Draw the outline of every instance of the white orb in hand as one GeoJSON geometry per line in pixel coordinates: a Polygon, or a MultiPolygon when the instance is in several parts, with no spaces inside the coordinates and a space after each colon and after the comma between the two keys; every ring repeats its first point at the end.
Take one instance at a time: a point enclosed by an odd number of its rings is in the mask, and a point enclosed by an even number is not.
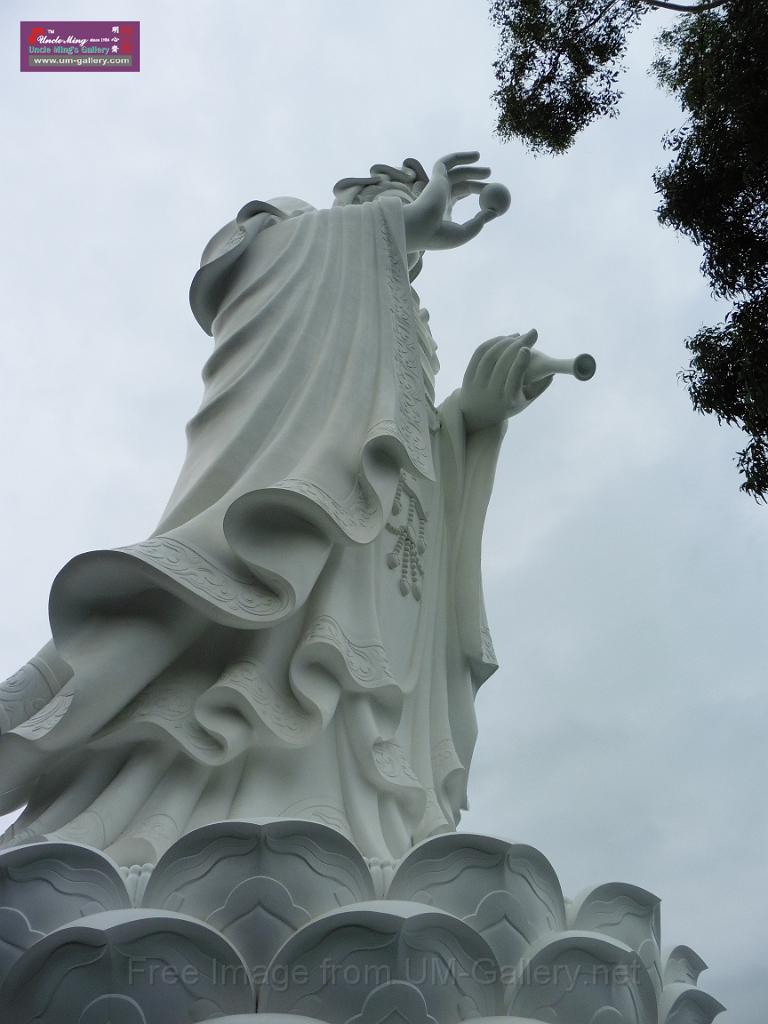
{"type": "Polygon", "coordinates": [[[481,192],[479,198],[479,206],[482,211],[488,211],[498,215],[505,213],[509,208],[511,204],[511,196],[510,192],[503,184],[497,183],[489,183],[481,192]]]}

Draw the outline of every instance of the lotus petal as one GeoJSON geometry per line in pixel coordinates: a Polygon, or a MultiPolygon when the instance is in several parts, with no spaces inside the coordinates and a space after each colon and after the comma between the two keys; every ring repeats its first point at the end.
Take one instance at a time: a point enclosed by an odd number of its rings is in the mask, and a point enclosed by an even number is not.
{"type": "Polygon", "coordinates": [[[331,912],[300,930],[282,947],[270,965],[258,999],[261,1012],[304,1014],[332,1024],[382,1024],[386,1021],[400,1021],[409,1024],[452,1024],[501,1012],[503,997],[498,965],[487,942],[459,918],[421,904],[384,900],[365,903],[331,912]],[[387,1007],[398,1009],[387,1016],[387,1007]]]}
{"type": "Polygon", "coordinates": [[[726,1008],[710,995],[694,986],[681,983],[673,983],[666,986],[662,994],[660,1018],[661,1024],[710,1024],[726,1008]]]}
{"type": "Polygon", "coordinates": [[[0,982],[5,977],[15,961],[35,942],[61,925],[78,920],[84,915],[102,911],[123,909],[130,907],[130,898],[116,866],[105,855],[94,849],[75,844],[55,842],[43,842],[8,848],[0,853],[0,982]]]}
{"type": "Polygon", "coordinates": [[[608,883],[585,890],[574,899],[568,909],[569,927],[583,931],[597,931],[619,940],[638,952],[654,983],[658,997],[663,985],[660,950],[660,900],[653,893],[633,885],[622,883],[608,883]]]}
{"type": "Polygon", "coordinates": [[[102,1024],[106,1021],[110,1024],[147,1024],[147,1019],[142,1010],[134,1000],[128,997],[117,995],[107,995],[96,999],[88,1006],[79,1019],[77,1024],[102,1024]]]}
{"type": "Polygon", "coordinates": [[[0,989],[3,1024],[104,1024],[166,1024],[170,1021],[201,1021],[232,1013],[252,1012],[255,1008],[254,990],[248,969],[235,949],[220,934],[195,919],[173,913],[133,909],[94,914],[60,928],[40,940],[17,961],[0,989]]]}
{"type": "Polygon", "coordinates": [[[477,835],[454,833],[428,839],[413,849],[400,864],[390,886],[388,897],[426,903],[453,914],[467,923],[487,940],[502,967],[512,968],[530,945],[548,933],[559,931],[565,927],[565,912],[563,896],[556,874],[544,856],[532,847],[477,835]]]}
{"type": "Polygon", "coordinates": [[[211,1019],[210,1024],[323,1024],[323,1022],[301,1016],[280,1014],[258,1013],[260,1014],[237,1015],[211,1019]]]}
{"type": "Polygon", "coordinates": [[[373,882],[362,856],[343,835],[330,827],[314,822],[283,819],[267,821],[228,821],[205,826],[184,836],[161,858],[150,877],[143,899],[144,906],[183,912],[207,922],[221,932],[239,949],[256,976],[263,975],[276,950],[298,929],[329,910],[373,898],[373,882]]]}
{"type": "Polygon", "coordinates": [[[701,973],[707,969],[707,965],[701,957],[690,947],[683,945],[677,945],[666,955],[664,970],[664,985],[678,982],[695,986],[701,973]]]}
{"type": "Polygon", "coordinates": [[[394,981],[374,989],[365,1000],[361,1012],[350,1019],[346,1024],[391,1024],[402,1021],[412,1024],[440,1024],[429,1012],[425,998],[419,988],[412,983],[401,981],[394,981]]]}
{"type": "Polygon", "coordinates": [[[560,1024],[658,1024],[658,1003],[654,985],[637,952],[618,940],[590,932],[569,931],[542,940],[521,963],[514,977],[509,978],[508,1013],[560,1024]]]}
{"type": "MultiPolygon", "coordinates": [[[[305,1017],[286,1014],[259,1013],[258,1015],[239,1015],[211,1020],[209,1024],[325,1024],[319,1021],[305,1017]]],[[[476,1018],[472,1020],[472,1024],[541,1024],[541,1021],[536,1021],[529,1018],[505,1017],[494,1017],[476,1018]]],[[[411,1017],[401,1017],[402,1007],[396,1004],[390,1004],[386,1007],[389,1011],[388,1016],[380,1018],[381,1024],[415,1024],[411,1017]]],[[[359,1024],[359,1018],[354,1018],[354,1024],[359,1024]]],[[[122,1022],[115,1021],[115,1024],[122,1024],[122,1022]]]]}
{"type": "Polygon", "coordinates": [[[514,1017],[505,1016],[501,1017],[491,1017],[476,1019],[472,1020],[472,1024],[541,1024],[541,1020],[534,1020],[530,1018],[514,1017]]]}

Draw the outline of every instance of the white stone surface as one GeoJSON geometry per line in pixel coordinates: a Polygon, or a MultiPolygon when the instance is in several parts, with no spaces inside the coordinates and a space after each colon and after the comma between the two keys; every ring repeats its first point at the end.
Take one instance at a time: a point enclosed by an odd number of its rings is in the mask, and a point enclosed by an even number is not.
{"type": "Polygon", "coordinates": [[[133,874],[146,886],[143,908],[93,913],[111,902],[124,905],[128,898],[116,866],[98,851],[70,844],[41,843],[5,851],[0,857],[8,882],[3,890],[10,913],[34,923],[36,931],[15,947],[18,935],[1,912],[5,983],[0,984],[0,1013],[14,1006],[14,1024],[39,1024],[47,1011],[90,1024],[145,1024],[156,1019],[160,1007],[173,1006],[179,1020],[218,1019],[228,1007],[251,1014],[257,993],[262,1013],[303,1014],[329,1024],[385,1024],[393,1014],[403,1024],[444,1024],[508,1010],[512,1024],[527,1019],[559,1024],[709,1024],[723,1007],[696,984],[705,962],[686,945],[659,958],[659,901],[644,889],[618,882],[596,887],[568,902],[549,862],[534,848],[477,835],[447,834],[422,842],[397,867],[386,899],[370,900],[374,881],[361,856],[342,834],[315,822],[280,820],[265,822],[222,821],[191,832],[172,847],[155,867],[143,866],[133,874]],[[201,968],[184,990],[179,964],[201,968]],[[164,975],[145,967],[148,962],[171,965],[164,975]],[[136,960],[141,965],[128,980],[125,966],[136,960]]]}
{"type": "Polygon", "coordinates": [[[389,1016],[410,1022],[433,1020],[449,1024],[501,1012],[504,997],[498,965],[489,946],[476,931],[451,915],[417,903],[387,900],[365,903],[326,914],[289,939],[273,960],[259,994],[259,1007],[268,1012],[296,1013],[317,1017],[332,1024],[371,1024],[389,1016]]]}
{"type": "Polygon", "coordinates": [[[486,939],[501,965],[514,966],[530,946],[543,936],[565,928],[565,906],[560,884],[552,867],[543,855],[528,845],[509,843],[489,837],[458,833],[436,837],[421,844],[408,854],[400,864],[389,889],[390,898],[407,899],[431,905],[453,914],[469,925],[486,939]]]}
{"type": "Polygon", "coordinates": [[[473,355],[460,388],[437,409],[433,405],[436,346],[412,283],[426,251],[460,247],[509,206],[510,197],[470,151],[438,160],[430,179],[415,159],[336,183],[334,207],[320,211],[293,197],[250,202],[208,242],[189,294],[193,313],[214,341],[201,407],[188,426],[188,455],[161,521],[150,538],[120,549],[88,552],[71,560],[54,580],[49,604],[53,639],[0,689],[0,814],[27,803],[25,813],[4,838],[5,845],[43,838],[81,843],[104,850],[124,869],[135,897],[145,882],[139,866],[153,864],[188,831],[226,818],[308,818],[341,830],[376,867],[379,890],[413,843],[456,827],[466,800],[466,781],[475,741],[474,694],[497,666],[483,607],[480,561],[482,529],[506,419],[526,409],[560,371],[584,378],[584,360],[553,360],[531,351],[537,332],[489,339],[473,355]],[[479,194],[480,210],[464,224],[450,219],[456,200],[479,194]]]}
{"type": "Polygon", "coordinates": [[[94,914],[72,922],[40,940],[19,959],[4,983],[0,996],[4,1024],[162,1024],[188,1022],[255,1010],[255,995],[247,967],[235,949],[215,929],[183,915],[147,910],[121,910],[94,914]]]}
{"type": "Polygon", "coordinates": [[[0,983],[4,979],[14,964],[24,952],[57,928],[86,915],[130,908],[129,895],[115,865],[99,851],[74,844],[60,843],[26,845],[0,851],[0,983]]]}
{"type": "Polygon", "coordinates": [[[253,975],[263,974],[278,949],[295,932],[327,911],[374,898],[373,882],[362,856],[342,834],[317,823],[281,819],[265,823],[227,822],[210,825],[189,833],[165,854],[152,873],[143,901],[146,907],[176,911],[195,916],[216,928],[242,953],[253,975]]]}
{"type": "Polygon", "coordinates": [[[456,833],[475,739],[474,696],[496,666],[483,606],[480,554],[484,519],[506,422],[544,393],[556,372],[588,380],[596,368],[591,355],[556,360],[535,350],[536,332],[495,337],[477,347],[458,390],[435,409],[436,346],[413,285],[427,251],[464,245],[510,205],[506,188],[489,184],[474,152],[438,160],[430,179],[415,159],[337,183],[333,208],[319,211],[292,197],[250,202],[210,240],[190,292],[193,313],[214,340],[201,408],[188,426],[188,456],[161,521],[148,539],[118,550],[89,552],[70,561],[53,582],[50,607],[53,639],[0,689],[0,812],[28,803],[0,852],[0,1006],[12,1024],[159,1024],[166,1021],[315,1019],[326,1024],[452,1024],[467,1020],[577,1024],[709,1024],[722,1007],[695,984],[703,963],[687,946],[661,958],[659,899],[641,888],[617,882],[591,888],[568,904],[550,862],[530,846],[456,833]],[[480,211],[463,225],[450,220],[456,200],[478,194],[480,211]],[[134,963],[166,965],[170,979],[146,969],[125,975],[134,963]]]}

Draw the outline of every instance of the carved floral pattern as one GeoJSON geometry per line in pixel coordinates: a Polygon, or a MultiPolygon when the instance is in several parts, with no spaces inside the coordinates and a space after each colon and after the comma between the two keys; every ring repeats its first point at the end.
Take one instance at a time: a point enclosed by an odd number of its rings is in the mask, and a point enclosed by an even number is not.
{"type": "Polygon", "coordinates": [[[184,749],[206,761],[215,760],[222,747],[199,723],[194,716],[194,709],[197,693],[183,683],[158,683],[143,691],[118,714],[103,732],[109,733],[134,723],[151,723],[160,727],[176,739],[184,749]]]}
{"type": "Polygon", "coordinates": [[[276,489],[281,489],[297,493],[309,499],[320,508],[343,530],[350,536],[356,539],[368,539],[366,535],[369,531],[378,513],[379,504],[373,491],[363,478],[359,479],[345,501],[341,502],[313,481],[296,477],[289,477],[275,485],[276,489]]]}
{"type": "Polygon", "coordinates": [[[65,716],[74,698],[74,688],[67,686],[43,708],[27,720],[12,730],[15,734],[30,740],[37,740],[48,734],[65,716]]]}
{"type": "Polygon", "coordinates": [[[269,595],[260,589],[253,578],[237,577],[227,573],[189,546],[174,538],[159,536],[119,550],[143,561],[167,574],[185,588],[224,610],[237,616],[259,621],[273,618],[288,608],[288,601],[273,594],[269,595]]]}
{"type": "Polygon", "coordinates": [[[329,615],[321,615],[314,619],[304,636],[303,644],[308,644],[322,641],[331,644],[341,653],[348,671],[356,683],[365,688],[394,684],[394,678],[390,669],[384,644],[377,640],[370,640],[358,642],[351,639],[336,620],[329,615]]]}
{"type": "Polygon", "coordinates": [[[407,280],[403,259],[383,218],[379,221],[388,264],[387,281],[391,300],[390,311],[394,339],[395,371],[398,388],[398,436],[402,437],[415,468],[431,478],[433,473],[429,435],[426,423],[426,399],[414,327],[414,311],[410,285],[407,280]]]}
{"type": "MultiPolygon", "coordinates": [[[[67,1020],[101,1024],[105,1010],[125,1021],[124,999],[146,1024],[164,1024],[165,1020],[226,1019],[226,1013],[255,1013],[250,977],[260,983],[258,1020],[273,1021],[337,1020],[355,1024],[459,1024],[467,1020],[516,1024],[588,1024],[710,1024],[724,1007],[696,986],[705,964],[689,947],[676,947],[663,963],[658,958],[658,900],[646,891],[616,883],[586,891],[566,907],[557,879],[547,860],[533,848],[480,836],[449,834],[421,842],[400,864],[372,860],[367,867],[351,843],[333,830],[307,821],[274,820],[270,822],[224,822],[191,832],[171,847],[154,870],[148,864],[118,871],[105,855],[80,846],[47,843],[0,853],[0,982],[0,1012],[10,1013],[9,1024],[67,1020]],[[125,987],[125,956],[174,965],[196,964],[186,987],[175,977],[138,975],[125,987]],[[128,911],[128,887],[136,901],[145,885],[144,909],[128,911]],[[206,967],[215,959],[222,969],[214,977],[206,967]]],[[[381,767],[398,774],[397,755],[389,749],[381,767]]],[[[167,834],[166,823],[156,821],[158,832],[167,834]]]]}
{"type": "Polygon", "coordinates": [[[317,718],[302,710],[297,702],[281,694],[271,682],[259,663],[256,659],[246,658],[236,662],[220,677],[219,684],[239,691],[273,733],[285,742],[298,746],[308,742],[317,730],[317,718]]]}
{"type": "Polygon", "coordinates": [[[28,720],[42,710],[55,695],[56,691],[39,665],[32,661],[25,665],[0,685],[0,734],[7,732],[19,723],[28,720]]]}
{"type": "Polygon", "coordinates": [[[401,787],[422,789],[421,784],[401,746],[396,741],[379,739],[373,744],[372,753],[373,762],[381,777],[391,785],[401,787]]]}

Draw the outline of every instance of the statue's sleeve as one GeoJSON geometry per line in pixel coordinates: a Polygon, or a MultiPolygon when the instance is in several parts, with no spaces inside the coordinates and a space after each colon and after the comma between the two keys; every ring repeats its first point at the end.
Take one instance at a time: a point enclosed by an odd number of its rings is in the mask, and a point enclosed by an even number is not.
{"type": "Polygon", "coordinates": [[[201,259],[201,265],[192,282],[189,296],[191,308],[196,319],[206,333],[212,336],[212,324],[234,268],[256,235],[287,217],[286,213],[270,203],[256,200],[249,202],[238,213],[236,218],[217,231],[205,247],[201,259]]]}
{"type": "Polygon", "coordinates": [[[506,423],[468,434],[460,406],[460,391],[456,390],[439,408],[441,427],[441,470],[444,484],[452,552],[451,584],[461,645],[468,662],[475,687],[479,687],[498,667],[485,611],[481,564],[483,528],[493,485],[499,451],[506,428],[506,423]]]}
{"type": "Polygon", "coordinates": [[[373,203],[305,213],[259,228],[260,218],[276,215],[260,209],[236,226],[234,244],[224,233],[208,247],[198,279],[216,344],[203,372],[205,388],[201,405],[187,427],[188,455],[160,523],[151,537],[113,552],[91,552],[75,557],[57,577],[51,591],[50,618],[57,647],[67,658],[66,643],[89,617],[149,589],[163,591],[223,625],[246,629],[266,628],[293,615],[308,600],[334,545],[369,544],[384,528],[401,469],[434,480],[427,408],[406,259],[402,207],[398,199],[373,203]]]}

